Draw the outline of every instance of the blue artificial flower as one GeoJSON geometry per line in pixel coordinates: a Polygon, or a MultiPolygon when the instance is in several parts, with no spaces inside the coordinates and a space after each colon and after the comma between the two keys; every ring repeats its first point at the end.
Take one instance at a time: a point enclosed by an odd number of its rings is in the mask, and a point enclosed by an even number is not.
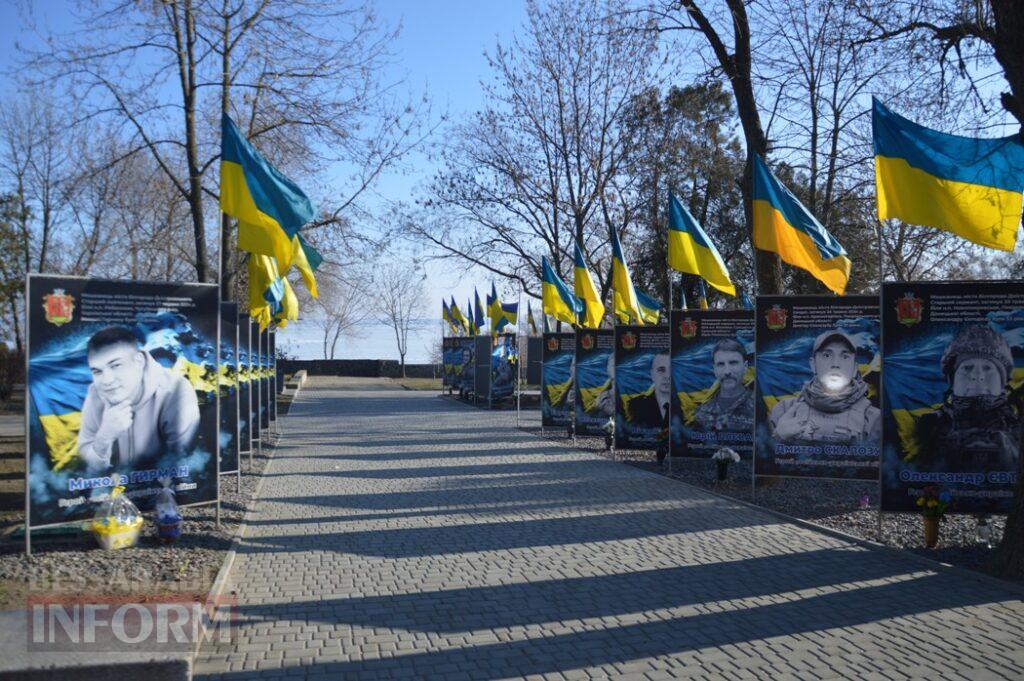
{"type": "Polygon", "coordinates": [[[943,490],[939,495],[939,500],[944,503],[949,503],[951,499],[951,493],[947,490],[943,490]]]}

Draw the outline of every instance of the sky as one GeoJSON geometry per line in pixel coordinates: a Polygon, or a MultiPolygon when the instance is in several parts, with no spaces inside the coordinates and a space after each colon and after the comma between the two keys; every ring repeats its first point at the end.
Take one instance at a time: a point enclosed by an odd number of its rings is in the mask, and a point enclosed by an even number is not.
{"type": "MultiPolygon", "coordinates": [[[[514,0],[378,0],[371,4],[386,25],[402,27],[399,36],[391,48],[394,56],[389,71],[384,76],[387,81],[404,80],[412,94],[427,93],[434,116],[446,113],[454,120],[483,107],[479,82],[489,76],[484,51],[492,51],[497,41],[507,42],[526,20],[525,2],[514,0]]],[[[440,299],[454,295],[461,307],[472,294],[474,282],[479,287],[482,298],[491,281],[481,273],[452,272],[443,263],[428,263],[426,320],[409,344],[408,362],[427,362],[432,337],[440,337],[440,299]]],[[[411,201],[416,187],[432,175],[437,168],[421,154],[410,159],[406,172],[388,174],[379,180],[375,200],[381,207],[390,201],[411,201]]],[[[340,340],[337,358],[399,358],[392,329],[369,322],[360,329],[358,338],[340,340]]],[[[32,43],[16,0],[0,0],[0,60],[4,72],[15,66],[16,55],[15,41],[32,43]]],[[[309,359],[322,357],[322,341],[316,328],[300,319],[282,332],[279,343],[289,355],[309,359]]],[[[55,30],[69,29],[67,17],[70,0],[49,0],[30,4],[36,21],[55,30]]]]}

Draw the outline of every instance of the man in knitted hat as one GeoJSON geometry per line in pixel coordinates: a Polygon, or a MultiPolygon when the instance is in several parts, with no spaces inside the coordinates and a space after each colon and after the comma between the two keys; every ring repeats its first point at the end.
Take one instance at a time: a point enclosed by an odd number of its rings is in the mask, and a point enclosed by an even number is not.
{"type": "Polygon", "coordinates": [[[799,395],[781,401],[773,407],[769,415],[771,434],[777,441],[785,443],[832,444],[878,444],[880,439],[880,410],[869,402],[867,385],[857,371],[856,342],[839,328],[821,333],[813,343],[810,364],[815,376],[804,385],[799,395]]]}
{"type": "Polygon", "coordinates": [[[940,366],[948,386],[944,402],[936,411],[923,415],[917,422],[917,433],[921,460],[929,462],[938,470],[958,472],[997,470],[1016,471],[1022,438],[1021,418],[1008,399],[1009,378],[1013,368],[1013,359],[1010,347],[999,333],[985,325],[961,327],[943,353],[940,366]]]}

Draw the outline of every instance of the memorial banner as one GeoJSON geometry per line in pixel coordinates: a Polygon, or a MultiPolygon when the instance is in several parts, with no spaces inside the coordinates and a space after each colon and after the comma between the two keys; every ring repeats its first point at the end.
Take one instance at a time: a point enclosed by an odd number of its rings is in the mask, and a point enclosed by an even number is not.
{"type": "Polygon", "coordinates": [[[239,468],[239,409],[238,350],[238,304],[233,302],[222,302],[220,308],[220,362],[218,375],[219,395],[220,441],[220,459],[219,470],[221,474],[238,472],[239,468]]]}
{"type": "Polygon", "coordinates": [[[575,365],[576,371],[575,392],[575,432],[580,435],[603,435],[603,428],[615,414],[614,369],[614,329],[580,329],[575,338],[575,365]]]}
{"type": "Polygon", "coordinates": [[[927,486],[951,496],[950,513],[1007,513],[1011,506],[1020,464],[1024,407],[1024,281],[993,282],[885,283],[882,292],[883,357],[883,400],[882,509],[888,511],[918,511],[917,501],[927,486]]]}
{"type": "Polygon", "coordinates": [[[31,274],[26,286],[27,341],[26,458],[29,526],[37,527],[90,518],[115,487],[125,487],[125,493],[143,512],[150,509],[161,478],[168,479],[180,506],[215,501],[218,493],[218,458],[217,377],[219,297],[216,285],[110,280],[31,274]]]}
{"type": "Polygon", "coordinates": [[[240,313],[237,318],[238,340],[237,360],[238,368],[238,410],[239,416],[238,423],[239,443],[238,448],[240,453],[246,453],[251,452],[251,416],[252,389],[250,365],[250,340],[249,331],[250,319],[247,313],[240,313]]]}
{"type": "Polygon", "coordinates": [[[878,297],[871,296],[758,296],[756,314],[755,474],[761,476],[782,476],[877,480],[880,449],[881,423],[878,394],[880,360],[878,297]]]}
{"type": "Polygon", "coordinates": [[[527,385],[534,386],[540,386],[542,380],[543,354],[543,349],[544,339],[540,336],[528,336],[526,342],[526,371],[525,380],[527,385]]]}
{"type": "Polygon", "coordinates": [[[464,398],[475,391],[475,366],[474,361],[475,339],[471,337],[456,337],[453,352],[453,366],[454,378],[453,386],[464,398]]]}
{"type": "Polygon", "coordinates": [[[270,425],[271,395],[270,362],[270,353],[269,349],[270,335],[269,329],[264,329],[260,334],[260,353],[259,357],[260,369],[260,389],[261,393],[260,430],[268,430],[270,425]]]}
{"type": "Polygon", "coordinates": [[[278,417],[277,402],[277,396],[280,390],[278,379],[276,348],[276,330],[269,333],[269,351],[268,355],[270,380],[270,402],[269,419],[271,423],[276,422],[278,417]]]}
{"type": "Polygon", "coordinates": [[[472,338],[474,346],[474,380],[472,389],[475,403],[484,402],[489,402],[490,398],[491,340],[490,336],[478,335],[472,338]]]}
{"type": "Polygon", "coordinates": [[[506,399],[515,395],[516,381],[519,365],[517,338],[514,334],[501,334],[494,339],[490,355],[490,394],[492,403],[497,400],[506,399]]]}
{"type": "Polygon", "coordinates": [[[457,339],[456,337],[442,337],[442,387],[454,387],[456,374],[455,371],[456,363],[459,361],[457,339]]]}
{"type": "Polygon", "coordinates": [[[671,310],[670,319],[673,388],[672,393],[671,445],[672,456],[691,457],[710,457],[720,447],[729,447],[745,459],[752,458],[754,418],[754,312],[750,310],[671,310]]]}
{"type": "Polygon", "coordinates": [[[260,348],[260,337],[258,324],[249,317],[249,337],[250,341],[249,362],[249,368],[251,395],[249,422],[249,431],[251,440],[254,444],[261,439],[260,427],[260,418],[262,393],[260,381],[260,368],[259,364],[260,348]]]}
{"type": "Polygon", "coordinates": [[[553,333],[543,334],[543,359],[541,389],[542,426],[567,426],[573,422],[573,402],[574,392],[572,388],[574,368],[574,333],[553,333]]]}
{"type": "Polygon", "coordinates": [[[666,326],[619,325],[615,327],[615,365],[616,417],[615,442],[617,448],[654,449],[667,444],[670,406],[672,387],[669,331],[666,326]]]}

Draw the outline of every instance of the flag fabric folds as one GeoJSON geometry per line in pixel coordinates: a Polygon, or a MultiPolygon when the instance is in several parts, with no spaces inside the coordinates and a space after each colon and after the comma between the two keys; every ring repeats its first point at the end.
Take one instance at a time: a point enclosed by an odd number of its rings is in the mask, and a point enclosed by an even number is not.
{"type": "Polygon", "coordinates": [[[616,230],[613,227],[610,231],[612,250],[612,281],[614,312],[620,319],[632,319],[638,324],[643,324],[643,319],[636,293],[616,230]]]}
{"type": "Polygon", "coordinates": [[[490,318],[490,326],[492,336],[497,334],[507,325],[516,326],[518,319],[518,303],[502,303],[498,297],[494,283],[492,281],[492,287],[491,294],[487,296],[488,314],[490,318]]]}
{"type": "Polygon", "coordinates": [[[552,269],[546,257],[542,255],[542,309],[544,314],[548,314],[557,320],[563,321],[574,326],[578,323],[577,315],[583,312],[583,302],[573,294],[565,283],[552,269]]]}
{"type": "Polygon", "coordinates": [[[473,308],[472,299],[467,298],[467,308],[466,315],[467,333],[472,336],[479,335],[479,327],[476,326],[476,314],[473,308]]]}
{"type": "Polygon", "coordinates": [[[736,291],[723,260],[717,249],[701,227],[674,195],[669,192],[668,213],[669,230],[668,235],[668,260],[670,267],[677,271],[700,276],[718,290],[730,295],[735,295],[736,291]]]}
{"type": "Polygon", "coordinates": [[[474,286],[474,313],[473,318],[474,334],[479,334],[484,326],[484,309],[479,296],[478,292],[474,286]]]}
{"type": "Polygon", "coordinates": [[[323,260],[321,254],[298,233],[293,238],[293,252],[292,263],[298,269],[303,280],[312,297],[317,298],[319,297],[314,273],[319,267],[323,260]]]}
{"type": "Polygon", "coordinates": [[[658,324],[662,307],[661,303],[657,300],[637,289],[636,293],[638,301],[643,318],[644,323],[654,325],[658,324]]]}
{"type": "Polygon", "coordinates": [[[583,253],[578,242],[574,243],[575,248],[574,259],[574,294],[582,300],[584,307],[581,325],[585,328],[598,328],[604,316],[605,308],[598,289],[591,275],[584,259],[583,253]]]}
{"type": "Polygon", "coordinates": [[[276,260],[270,256],[252,253],[249,257],[248,263],[249,291],[248,300],[250,317],[257,321],[261,330],[265,330],[274,317],[284,310],[287,280],[280,276],[276,260]]]}
{"type": "Polygon", "coordinates": [[[454,296],[452,296],[450,305],[449,307],[450,313],[455,322],[457,329],[457,333],[467,333],[469,330],[469,324],[467,319],[459,309],[455,301],[454,296]]]}
{"type": "Polygon", "coordinates": [[[315,210],[310,200],[295,184],[276,169],[246,140],[230,117],[224,114],[222,118],[222,136],[220,206],[222,211],[238,220],[238,244],[240,248],[250,252],[274,257],[282,273],[290,267],[294,251],[293,238],[301,227],[313,218],[315,210]]]}
{"type": "Polygon", "coordinates": [[[273,317],[276,326],[282,329],[286,327],[288,321],[296,321],[298,318],[298,300],[287,278],[283,277],[281,279],[283,286],[283,296],[280,310],[273,317]]]}
{"type": "Polygon", "coordinates": [[[848,281],[851,264],[843,247],[797,199],[794,195],[777,180],[759,155],[754,156],[754,192],[753,199],[754,243],[757,248],[778,254],[782,260],[793,266],[806,270],[838,295],[843,295],[848,281]]]}
{"type": "Polygon", "coordinates": [[[1010,251],[1014,250],[1024,196],[1024,148],[1019,134],[1001,138],[985,139],[962,137],[929,129],[896,114],[874,98],[872,116],[878,215],[880,219],[895,218],[914,224],[928,226],[951,232],[980,245],[1010,251]]]}
{"type": "Polygon", "coordinates": [[[699,309],[704,310],[708,309],[707,292],[705,285],[703,280],[698,280],[698,305],[699,309]]]}
{"type": "Polygon", "coordinates": [[[446,301],[442,300],[442,320],[448,323],[449,326],[454,332],[455,328],[455,322],[453,318],[450,313],[449,307],[446,301]]]}
{"type": "Polygon", "coordinates": [[[754,304],[750,299],[746,292],[741,292],[741,300],[744,310],[754,310],[754,304]]]}
{"type": "Polygon", "coordinates": [[[536,335],[538,332],[537,326],[532,312],[532,306],[531,301],[528,300],[527,320],[528,328],[528,333],[531,335],[536,335]]]}

